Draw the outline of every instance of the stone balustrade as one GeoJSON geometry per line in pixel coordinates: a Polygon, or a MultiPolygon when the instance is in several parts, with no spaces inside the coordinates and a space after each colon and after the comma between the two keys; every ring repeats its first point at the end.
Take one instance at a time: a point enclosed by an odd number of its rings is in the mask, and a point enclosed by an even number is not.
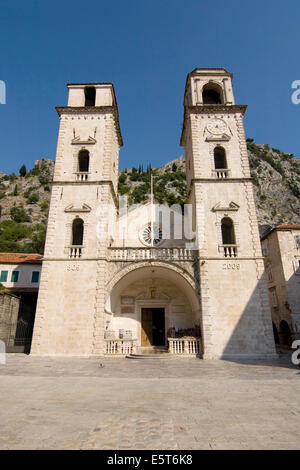
{"type": "Polygon", "coordinates": [[[136,340],[134,339],[123,339],[125,340],[117,339],[105,339],[105,354],[108,355],[117,355],[122,356],[131,354],[135,352],[136,348],[136,340]]]}
{"type": "Polygon", "coordinates": [[[219,246],[219,252],[223,252],[223,256],[226,258],[234,258],[238,256],[238,249],[237,245],[229,244],[224,244],[219,246]]]}
{"type": "Polygon", "coordinates": [[[200,338],[194,338],[188,337],[190,338],[168,338],[169,346],[169,351],[171,354],[182,355],[199,355],[202,353],[201,346],[201,342],[200,338]]]}
{"type": "Polygon", "coordinates": [[[229,177],[229,169],[217,169],[213,171],[213,176],[218,179],[224,179],[229,177]]]}
{"type": "Polygon", "coordinates": [[[114,261],[121,260],[127,261],[144,260],[166,260],[189,261],[193,261],[195,252],[196,251],[183,248],[146,248],[142,247],[138,248],[127,248],[109,247],[109,259],[114,261]]]}
{"type": "Polygon", "coordinates": [[[82,257],[83,253],[83,251],[84,247],[80,245],[72,245],[68,247],[69,254],[69,258],[73,259],[77,259],[82,257]]]}
{"type": "Polygon", "coordinates": [[[88,180],[88,177],[89,173],[87,172],[77,172],[76,175],[76,180],[82,182],[84,182],[88,180]]]}

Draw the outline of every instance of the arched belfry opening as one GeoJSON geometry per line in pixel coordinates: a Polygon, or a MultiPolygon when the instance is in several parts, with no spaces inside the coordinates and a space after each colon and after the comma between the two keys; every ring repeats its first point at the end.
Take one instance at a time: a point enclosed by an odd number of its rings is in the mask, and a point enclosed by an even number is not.
{"type": "Polygon", "coordinates": [[[203,104],[223,104],[223,93],[221,87],[214,83],[208,83],[203,87],[202,94],[202,98],[203,104]]]}
{"type": "Polygon", "coordinates": [[[228,217],[224,217],[221,222],[222,240],[223,245],[235,245],[236,243],[234,227],[233,220],[228,217]]]}
{"type": "Polygon", "coordinates": [[[214,150],[214,159],[215,169],[227,169],[227,166],[226,153],[224,148],[220,146],[216,146],[214,150]]]}
{"type": "Polygon", "coordinates": [[[88,150],[80,150],[79,154],[78,155],[78,171],[81,172],[88,172],[89,170],[89,154],[88,150]]]}
{"type": "Polygon", "coordinates": [[[83,244],[84,224],[83,220],[81,218],[77,218],[73,220],[72,227],[72,245],[75,246],[82,246],[83,244]]]}
{"type": "Polygon", "coordinates": [[[85,106],[91,107],[89,106],[95,106],[96,91],[95,87],[89,86],[87,87],[85,87],[85,106]]]}

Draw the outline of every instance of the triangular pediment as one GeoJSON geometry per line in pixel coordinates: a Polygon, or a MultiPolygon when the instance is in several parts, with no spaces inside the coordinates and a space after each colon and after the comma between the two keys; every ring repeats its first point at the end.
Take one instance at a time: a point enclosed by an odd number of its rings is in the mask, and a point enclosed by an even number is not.
{"type": "Polygon", "coordinates": [[[212,209],[212,211],[216,212],[217,211],[223,211],[221,212],[228,211],[237,211],[240,207],[238,204],[233,201],[232,200],[229,204],[225,204],[221,202],[217,203],[212,209]]]}
{"type": "Polygon", "coordinates": [[[79,136],[78,136],[74,138],[73,138],[71,143],[74,145],[80,144],[78,145],[90,144],[94,144],[96,143],[96,139],[92,138],[94,137],[89,136],[87,140],[81,140],[79,136]]]}
{"type": "Polygon", "coordinates": [[[217,135],[210,135],[206,137],[206,141],[209,142],[220,142],[229,141],[231,137],[229,135],[225,134],[221,135],[223,136],[217,135]]]}
{"type": "Polygon", "coordinates": [[[77,207],[72,204],[68,205],[65,209],[64,211],[67,212],[75,212],[73,213],[82,212],[90,212],[92,210],[91,207],[84,203],[83,203],[81,207],[77,207]]]}

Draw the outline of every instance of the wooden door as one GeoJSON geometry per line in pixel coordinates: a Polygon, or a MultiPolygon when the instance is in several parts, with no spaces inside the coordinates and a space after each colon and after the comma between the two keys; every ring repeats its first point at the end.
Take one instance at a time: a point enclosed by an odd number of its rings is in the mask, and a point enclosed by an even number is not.
{"type": "Polygon", "coordinates": [[[148,309],[144,308],[142,310],[142,318],[141,339],[141,346],[151,346],[153,341],[152,334],[152,309],[148,309]]]}

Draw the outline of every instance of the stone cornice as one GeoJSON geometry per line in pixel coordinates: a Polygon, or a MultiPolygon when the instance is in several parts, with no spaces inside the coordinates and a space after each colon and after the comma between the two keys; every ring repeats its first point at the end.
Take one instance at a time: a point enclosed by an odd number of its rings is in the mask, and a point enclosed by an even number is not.
{"type": "Polygon", "coordinates": [[[119,116],[117,106],[82,106],[84,107],[76,106],[67,106],[65,107],[57,107],[55,108],[57,112],[60,117],[64,114],[70,115],[74,114],[78,115],[79,114],[101,114],[112,113],[114,117],[115,121],[117,134],[118,138],[118,142],[120,146],[123,146],[123,141],[120,128],[119,120],[119,116]]]}
{"type": "Polygon", "coordinates": [[[247,105],[232,105],[212,104],[204,104],[206,105],[189,106],[185,106],[185,110],[187,110],[191,113],[204,114],[217,114],[238,113],[245,114],[247,107],[247,105]]]}
{"type": "Polygon", "coordinates": [[[251,182],[253,181],[251,177],[242,177],[240,178],[218,178],[220,179],[212,178],[197,178],[191,179],[191,185],[196,182],[201,182],[216,183],[220,183],[239,182],[251,182]]]}
{"type": "Polygon", "coordinates": [[[184,117],[181,136],[180,143],[181,146],[184,146],[185,136],[186,124],[188,117],[192,114],[211,114],[215,115],[222,114],[234,114],[241,113],[243,116],[245,113],[248,105],[222,105],[216,104],[218,105],[207,105],[189,106],[185,106],[184,111],[184,117]]]}

